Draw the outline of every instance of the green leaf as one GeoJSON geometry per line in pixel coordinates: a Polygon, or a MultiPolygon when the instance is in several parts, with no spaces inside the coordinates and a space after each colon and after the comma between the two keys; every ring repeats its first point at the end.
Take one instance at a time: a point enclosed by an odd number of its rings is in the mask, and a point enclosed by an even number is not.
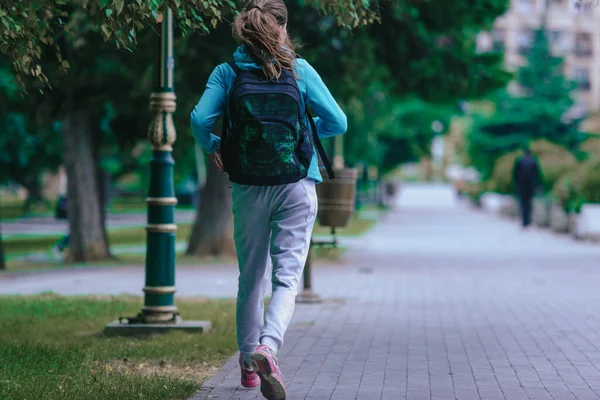
{"type": "Polygon", "coordinates": [[[101,29],[105,36],[106,41],[107,40],[111,37],[111,33],[110,28],[106,25],[102,25],[101,29]]]}
{"type": "Polygon", "coordinates": [[[70,65],[68,61],[66,60],[62,60],[61,62],[61,66],[66,69],[70,68],[70,65]]]}
{"type": "Polygon", "coordinates": [[[123,11],[124,5],[124,0],[115,0],[113,4],[114,7],[117,13],[118,14],[119,14],[123,11]]]}
{"type": "Polygon", "coordinates": [[[110,17],[111,16],[113,12],[112,9],[108,8],[105,11],[107,17],[110,17]]]}

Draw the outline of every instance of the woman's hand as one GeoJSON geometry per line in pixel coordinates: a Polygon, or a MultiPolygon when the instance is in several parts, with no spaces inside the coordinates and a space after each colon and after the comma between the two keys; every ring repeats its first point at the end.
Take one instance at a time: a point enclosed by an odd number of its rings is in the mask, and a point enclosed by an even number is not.
{"type": "Polygon", "coordinates": [[[217,170],[222,171],[223,171],[223,165],[221,156],[220,151],[218,148],[215,152],[210,155],[210,159],[217,170]]]}

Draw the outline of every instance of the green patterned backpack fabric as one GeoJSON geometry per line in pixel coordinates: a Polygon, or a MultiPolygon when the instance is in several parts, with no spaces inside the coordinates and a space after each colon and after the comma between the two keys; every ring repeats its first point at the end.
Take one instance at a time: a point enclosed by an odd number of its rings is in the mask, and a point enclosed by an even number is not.
{"type": "Polygon", "coordinates": [[[290,71],[284,70],[278,81],[270,81],[265,78],[260,70],[241,70],[233,63],[229,63],[237,74],[229,99],[229,114],[224,117],[221,144],[221,152],[224,168],[232,182],[246,185],[269,186],[293,183],[306,178],[314,152],[313,140],[326,163],[326,157],[314,128],[314,124],[303,102],[296,80],[290,71]],[[309,131],[312,127],[313,133],[312,141],[309,131]],[[310,128],[304,123],[307,119],[310,123],[310,128]]]}

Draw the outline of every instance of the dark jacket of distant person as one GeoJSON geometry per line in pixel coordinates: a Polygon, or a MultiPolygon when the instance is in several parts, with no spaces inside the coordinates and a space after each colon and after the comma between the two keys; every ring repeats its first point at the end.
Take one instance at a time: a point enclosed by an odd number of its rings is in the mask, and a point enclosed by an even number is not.
{"type": "Polygon", "coordinates": [[[516,189],[520,197],[533,197],[535,190],[542,184],[542,176],[539,165],[536,159],[534,158],[529,149],[525,149],[523,156],[522,156],[516,160],[513,171],[513,177],[516,189]]]}

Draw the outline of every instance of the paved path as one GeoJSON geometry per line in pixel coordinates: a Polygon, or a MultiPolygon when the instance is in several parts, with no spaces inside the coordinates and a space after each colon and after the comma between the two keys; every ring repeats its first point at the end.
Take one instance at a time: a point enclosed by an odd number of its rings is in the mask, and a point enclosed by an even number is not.
{"type": "MultiPolygon", "coordinates": [[[[316,264],[314,272],[314,289],[326,299],[318,306],[299,305],[280,355],[281,366],[289,389],[289,399],[338,400],[359,399],[364,400],[381,399],[542,400],[600,399],[600,246],[589,245],[539,230],[521,231],[517,224],[455,204],[448,187],[411,185],[403,191],[396,211],[390,214],[366,236],[349,244],[350,249],[339,264],[316,264]]],[[[141,268],[87,268],[79,271],[67,270],[40,274],[0,275],[0,293],[34,293],[51,290],[66,294],[103,293],[111,294],[126,293],[140,294],[144,276],[141,268]]],[[[178,296],[234,297],[236,290],[236,266],[180,267],[177,272],[178,296]]],[[[194,399],[259,399],[258,390],[244,390],[239,387],[239,374],[234,356],[215,377],[209,380],[194,399]]]]}
{"type": "MultiPolygon", "coordinates": [[[[118,266],[112,267],[96,266],[92,263],[81,267],[65,268],[35,272],[16,272],[0,273],[0,294],[36,294],[50,291],[62,295],[118,295],[122,294],[141,295],[145,279],[145,271],[143,266],[118,266]]],[[[176,271],[177,297],[195,297],[232,298],[237,296],[237,286],[238,268],[235,262],[224,264],[178,265],[176,271]]],[[[319,269],[316,276],[325,279],[329,279],[338,272],[346,260],[328,263],[327,267],[319,269]]],[[[359,247],[364,245],[365,238],[342,236],[337,239],[342,247],[359,247]]],[[[145,246],[124,246],[122,249],[129,254],[145,252],[145,246]]],[[[180,250],[186,249],[187,243],[179,242],[176,247],[180,250]]],[[[44,253],[40,255],[47,258],[52,256],[44,253]]],[[[121,253],[116,246],[114,254],[121,253]]]]}
{"type": "MultiPolygon", "coordinates": [[[[348,266],[316,267],[314,289],[327,299],[322,306],[299,305],[279,357],[288,387],[289,399],[365,399],[429,399],[586,400],[600,399],[600,248],[536,230],[522,232],[515,223],[453,205],[447,189],[408,187],[403,195],[397,212],[393,213],[346,256],[348,266]],[[441,193],[444,204],[437,208],[430,196],[441,193]]],[[[209,380],[194,399],[261,399],[257,391],[239,388],[239,373],[234,356],[218,375],[209,380]]]]}

